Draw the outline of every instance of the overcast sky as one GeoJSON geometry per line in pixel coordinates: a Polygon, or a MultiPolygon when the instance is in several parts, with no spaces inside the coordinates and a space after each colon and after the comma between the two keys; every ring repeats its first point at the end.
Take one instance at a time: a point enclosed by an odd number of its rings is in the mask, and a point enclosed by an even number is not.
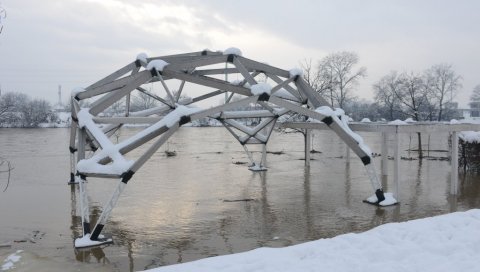
{"type": "Polygon", "coordinates": [[[368,77],[362,80],[356,93],[359,97],[373,99],[372,84],[391,71],[421,72],[435,64],[442,63],[452,64],[455,71],[463,77],[463,87],[457,99],[462,105],[466,104],[474,86],[480,83],[480,1],[470,0],[447,1],[437,0],[368,1],[317,1],[313,0],[277,1],[191,1],[145,0],[141,1],[107,0],[0,0],[1,5],[7,12],[7,17],[0,19],[4,29],[0,35],[0,84],[2,92],[17,91],[56,102],[58,85],[62,85],[64,99],[74,87],[85,87],[135,59],[138,53],[144,52],[152,56],[203,50],[203,49],[222,50],[233,46],[241,49],[244,56],[285,69],[298,67],[301,60],[311,58],[315,62],[330,53],[347,50],[359,54],[360,65],[367,68],[368,77]]]}

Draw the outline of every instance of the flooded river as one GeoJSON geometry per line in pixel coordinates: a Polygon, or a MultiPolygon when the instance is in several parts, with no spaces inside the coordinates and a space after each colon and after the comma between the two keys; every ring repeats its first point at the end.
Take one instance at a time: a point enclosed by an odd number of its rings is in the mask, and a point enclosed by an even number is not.
{"type": "MultiPolygon", "coordinates": [[[[113,235],[114,244],[88,250],[74,250],[73,239],[81,234],[80,215],[77,207],[78,187],[67,185],[69,177],[68,129],[0,129],[0,156],[9,160],[14,168],[7,191],[1,193],[7,185],[7,175],[0,172],[0,246],[0,261],[17,250],[23,250],[23,264],[18,266],[18,271],[100,271],[135,271],[215,256],[241,252],[260,247],[282,247],[350,232],[361,232],[385,223],[402,221],[480,207],[480,176],[461,174],[459,196],[450,196],[450,166],[448,161],[437,159],[448,156],[447,134],[430,135],[430,155],[436,159],[401,160],[400,205],[384,208],[378,208],[361,202],[373,192],[360,160],[352,155],[351,163],[346,163],[346,146],[330,131],[317,131],[313,138],[313,148],[321,152],[311,154],[313,159],[309,168],[304,167],[303,152],[303,135],[296,133],[288,134],[274,133],[268,145],[268,172],[253,173],[246,168],[248,160],[242,148],[224,128],[185,128],[180,129],[129,182],[103,232],[113,235]],[[165,149],[176,152],[176,156],[166,157],[165,149]]],[[[116,185],[116,180],[88,178],[88,187],[93,222],[116,185]]],[[[402,134],[401,141],[402,156],[415,158],[416,154],[407,152],[408,148],[416,149],[416,137],[402,134]]],[[[363,133],[365,140],[374,152],[380,153],[380,134],[363,133]]],[[[386,190],[393,189],[393,161],[389,160],[389,177],[384,181],[386,190]]],[[[131,128],[120,131],[120,138],[133,134],[136,130],[131,128]]],[[[380,157],[376,157],[375,164],[380,170],[380,157]]]]}

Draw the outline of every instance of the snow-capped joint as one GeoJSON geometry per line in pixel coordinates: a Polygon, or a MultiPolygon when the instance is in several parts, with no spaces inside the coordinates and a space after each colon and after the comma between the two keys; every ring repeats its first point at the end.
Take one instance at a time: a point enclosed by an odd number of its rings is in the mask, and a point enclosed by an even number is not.
{"type": "Polygon", "coordinates": [[[251,93],[254,95],[261,95],[265,93],[265,94],[270,95],[272,87],[267,83],[265,82],[260,82],[262,83],[255,84],[250,87],[251,93]]]}
{"type": "Polygon", "coordinates": [[[162,72],[164,68],[168,65],[170,64],[160,59],[156,59],[158,60],[153,60],[149,62],[146,68],[147,70],[154,71],[162,72]]]}
{"type": "Polygon", "coordinates": [[[289,70],[289,74],[290,78],[294,78],[298,76],[303,76],[303,70],[299,68],[294,68],[289,70]]]}
{"type": "Polygon", "coordinates": [[[335,112],[334,111],[333,109],[328,106],[322,106],[317,108],[316,107],[315,111],[325,116],[333,116],[335,112]]]}
{"type": "Polygon", "coordinates": [[[83,88],[81,87],[77,87],[73,89],[72,88],[71,95],[72,97],[76,97],[76,95],[82,92],[83,92],[87,91],[83,88]]]}
{"type": "Polygon", "coordinates": [[[231,47],[223,51],[223,55],[231,55],[242,56],[242,51],[239,49],[235,47],[231,47]]]}
{"type": "Polygon", "coordinates": [[[148,63],[148,59],[147,61],[148,56],[147,54],[142,52],[143,53],[139,53],[136,58],[136,60],[143,62],[144,64],[148,63]]]}

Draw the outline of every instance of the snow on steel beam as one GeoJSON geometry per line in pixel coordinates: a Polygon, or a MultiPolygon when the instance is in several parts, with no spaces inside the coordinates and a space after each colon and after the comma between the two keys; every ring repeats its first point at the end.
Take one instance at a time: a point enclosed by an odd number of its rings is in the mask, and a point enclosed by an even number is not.
{"type": "Polygon", "coordinates": [[[158,122],[129,138],[125,140],[117,145],[121,154],[125,154],[130,151],[141,145],[162,134],[165,132],[176,123],[180,123],[182,125],[187,122],[191,121],[190,115],[191,115],[202,110],[198,108],[191,108],[184,106],[179,106],[165,116],[158,122]]]}
{"type": "Polygon", "coordinates": [[[192,52],[179,54],[167,55],[149,58],[149,60],[153,60],[160,59],[167,61],[175,60],[180,61],[185,61],[190,58],[200,56],[210,56],[223,55],[223,53],[221,52],[216,52],[208,50],[204,50],[202,51],[192,52]]]}
{"type": "Polygon", "coordinates": [[[247,82],[252,86],[256,84],[257,84],[257,82],[241,62],[237,56],[234,56],[233,59],[233,63],[238,70],[247,82]]]}
{"type": "MultiPolygon", "coordinates": [[[[240,72],[235,68],[220,68],[218,69],[212,69],[196,70],[192,72],[192,75],[202,75],[204,76],[208,75],[212,75],[235,74],[240,72]]],[[[251,69],[248,71],[251,72],[255,70],[251,69]]]]}
{"type": "Polygon", "coordinates": [[[179,123],[177,121],[177,123],[170,127],[168,129],[145,153],[139,158],[138,158],[129,170],[134,171],[132,172],[137,172],[140,168],[166,141],[177,131],[179,127],[179,123]]]}
{"type": "Polygon", "coordinates": [[[258,72],[262,72],[276,75],[281,77],[288,78],[290,77],[290,72],[267,64],[258,62],[244,57],[238,56],[237,57],[241,62],[247,69],[253,69],[257,71],[258,72]]]}
{"type": "Polygon", "coordinates": [[[165,92],[166,92],[167,95],[170,100],[171,104],[174,105],[176,101],[175,100],[171,92],[163,79],[163,77],[159,74],[158,73],[157,78],[160,80],[165,92]]]}
{"type": "Polygon", "coordinates": [[[341,120],[335,115],[331,115],[323,114],[319,112],[310,110],[275,97],[271,97],[269,101],[279,106],[284,107],[296,112],[307,116],[317,120],[325,123],[347,144],[363,161],[365,157],[370,157],[370,154],[365,150],[366,148],[359,139],[355,139],[355,135],[348,127],[343,125],[341,120]]]}
{"type": "Polygon", "coordinates": [[[238,109],[240,107],[254,103],[258,101],[258,96],[251,96],[240,100],[226,104],[225,104],[207,109],[194,114],[190,115],[191,121],[211,116],[213,116],[217,113],[219,113],[223,111],[234,109],[238,109]]]}
{"type": "Polygon", "coordinates": [[[274,117],[275,117],[275,114],[267,110],[256,110],[252,111],[225,111],[220,114],[218,118],[227,119],[251,118],[274,117]]]}
{"type": "Polygon", "coordinates": [[[161,117],[135,117],[129,116],[131,117],[94,117],[93,120],[95,123],[104,124],[150,124],[155,123],[161,120],[161,117]]]}
{"type": "Polygon", "coordinates": [[[288,84],[294,81],[294,78],[289,78],[289,79],[279,82],[276,83],[278,84],[271,89],[271,94],[273,94],[281,89],[286,87],[289,86],[288,84]]]}
{"type": "Polygon", "coordinates": [[[87,177],[104,178],[117,179],[121,177],[121,174],[116,174],[102,173],[90,172],[86,171],[88,172],[80,172],[78,173],[87,177]]]}
{"type": "Polygon", "coordinates": [[[94,103],[92,105],[90,112],[92,115],[96,115],[104,110],[123,97],[143,84],[148,82],[152,77],[151,71],[143,71],[135,75],[138,76],[122,88],[112,93],[101,98],[94,103]]]}
{"type": "Polygon", "coordinates": [[[215,96],[225,93],[225,91],[221,90],[217,90],[203,95],[193,98],[191,103],[196,103],[196,102],[204,100],[209,98],[215,96]]]}
{"type": "Polygon", "coordinates": [[[118,78],[133,70],[136,66],[135,62],[133,62],[129,64],[111,74],[87,87],[86,90],[90,90],[98,87],[113,81],[118,78]]]}
{"type": "Polygon", "coordinates": [[[240,86],[234,85],[218,79],[202,76],[195,76],[188,74],[180,72],[169,70],[168,66],[163,70],[162,74],[170,77],[201,85],[213,88],[231,92],[247,96],[251,95],[250,89],[240,86]]]}
{"type": "Polygon", "coordinates": [[[228,57],[227,55],[217,55],[213,56],[206,56],[192,57],[181,62],[177,62],[176,60],[164,60],[170,63],[169,65],[169,69],[174,70],[186,70],[203,66],[213,65],[215,64],[224,63],[227,61],[228,57]]]}
{"type": "MultiPolygon", "coordinates": [[[[304,102],[304,100],[300,92],[289,85],[285,85],[285,87],[284,87],[288,92],[299,100],[299,102],[304,102]]],[[[272,74],[268,74],[266,75],[278,84],[279,84],[284,81],[277,76],[272,74]]]]}
{"type": "Polygon", "coordinates": [[[321,106],[329,106],[330,104],[319,94],[314,90],[311,87],[304,79],[299,76],[295,79],[295,83],[299,92],[303,93],[307,98],[309,103],[314,107],[312,108],[317,108],[321,106]]]}
{"type": "Polygon", "coordinates": [[[242,143],[242,142],[239,135],[234,131],[233,130],[231,127],[226,124],[224,120],[219,120],[222,124],[227,130],[228,131],[233,135],[238,142],[242,143]]]}
{"type": "Polygon", "coordinates": [[[86,91],[84,92],[79,93],[74,97],[78,100],[81,100],[99,95],[119,89],[123,88],[125,86],[130,82],[137,79],[138,78],[143,76],[143,72],[139,73],[137,73],[133,75],[131,75],[112,81],[109,82],[103,85],[97,87],[91,88],[91,86],[87,87],[86,91]]]}
{"type": "Polygon", "coordinates": [[[151,93],[145,89],[141,87],[138,87],[137,90],[154,99],[170,107],[171,108],[173,108],[173,105],[172,105],[162,98],[156,95],[151,93]]]}
{"type": "Polygon", "coordinates": [[[180,85],[175,95],[175,102],[178,102],[180,98],[184,88],[185,84],[186,81],[184,80],[182,80],[180,85]]]}

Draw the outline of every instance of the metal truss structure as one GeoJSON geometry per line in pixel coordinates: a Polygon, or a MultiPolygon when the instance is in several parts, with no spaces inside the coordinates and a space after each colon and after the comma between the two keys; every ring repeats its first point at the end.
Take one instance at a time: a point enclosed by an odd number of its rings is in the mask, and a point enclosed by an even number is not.
{"type": "Polygon", "coordinates": [[[231,48],[223,52],[204,51],[149,58],[144,54],[140,54],[136,60],[84,89],[77,89],[72,92],[71,103],[72,120],[70,142],[71,164],[71,182],[79,181],[80,191],[80,201],[84,238],[93,243],[76,244],[77,248],[103,242],[101,232],[110,214],[125,186],[144,163],[184,124],[207,117],[220,121],[245,149],[251,162],[250,170],[265,170],[266,151],[265,146],[277,121],[281,116],[294,113],[308,117],[312,121],[323,122],[340,137],[361,160],[365,166],[378,203],[385,199],[381,184],[374,169],[370,152],[359,136],[350,130],[340,111],[335,111],[328,107],[328,103],[303,80],[299,69],[285,70],[243,57],[238,49],[231,48]],[[119,179],[118,184],[93,229],[90,228],[89,209],[85,179],[90,176],[119,179]],[[146,128],[130,138],[115,144],[108,138],[124,124],[145,124],[146,128]],[[139,111],[130,111],[131,98],[136,92],[149,96],[159,101],[162,105],[139,111]],[[195,106],[199,102],[220,95],[225,95],[225,104],[204,109],[195,106]],[[186,85],[196,85],[202,88],[203,95],[189,99],[182,98],[181,94],[186,85]],[[256,162],[246,146],[262,144],[263,150],[261,161],[256,162]],[[106,113],[111,106],[120,101],[125,104],[125,111],[120,115],[110,116],[106,113]],[[139,158],[127,159],[126,154],[144,145],[149,146],[139,158]],[[164,94],[157,94],[147,90],[146,84],[158,84],[164,94]],[[260,121],[251,126],[241,121],[247,118],[255,118],[260,121]],[[80,107],[84,100],[91,102],[88,108],[80,107]],[[174,92],[169,82],[176,82],[178,88],[174,92]],[[86,159],[86,151],[95,152],[92,157],[86,159]],[[228,76],[239,78],[233,83],[227,80],[228,76]],[[238,110],[253,106],[254,110],[238,110]]]}

